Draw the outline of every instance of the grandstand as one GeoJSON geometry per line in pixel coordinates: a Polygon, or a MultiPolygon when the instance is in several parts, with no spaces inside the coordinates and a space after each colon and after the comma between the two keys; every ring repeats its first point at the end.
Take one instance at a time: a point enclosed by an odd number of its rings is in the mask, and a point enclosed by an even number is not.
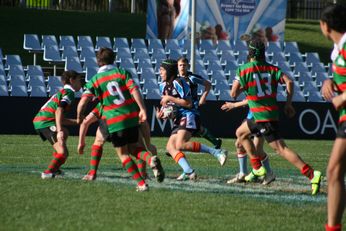
{"type": "MultiPolygon", "coordinates": [[[[160,80],[159,67],[162,60],[168,58],[176,58],[182,55],[189,56],[188,46],[183,45],[190,43],[186,39],[182,42],[175,39],[164,40],[152,39],[99,36],[79,36],[24,34],[23,49],[29,53],[33,53],[33,62],[25,65],[22,61],[20,56],[1,53],[3,58],[0,64],[0,79],[5,85],[2,89],[1,95],[29,97],[39,97],[52,95],[62,85],[51,79],[57,79],[62,70],[74,70],[84,75],[87,81],[96,73],[98,68],[95,54],[100,47],[108,47],[113,49],[116,54],[116,60],[115,65],[129,70],[138,84],[145,97],[149,99],[154,99],[160,80]],[[36,65],[38,53],[43,53],[43,66],[36,65]],[[49,71],[53,68],[53,73],[46,75],[49,71]]],[[[317,52],[300,52],[297,42],[268,42],[267,47],[267,61],[278,66],[295,80],[295,93],[292,101],[301,102],[325,102],[320,94],[320,89],[323,79],[331,77],[331,71],[330,64],[323,65],[317,52]]],[[[246,61],[247,52],[243,41],[228,41],[228,47],[222,39],[215,45],[209,40],[200,40],[197,45],[196,54],[196,72],[211,81],[213,88],[207,100],[212,101],[225,100],[225,91],[230,89],[237,67],[246,61]]],[[[282,100],[285,95],[285,87],[279,89],[278,99],[282,100]]]]}

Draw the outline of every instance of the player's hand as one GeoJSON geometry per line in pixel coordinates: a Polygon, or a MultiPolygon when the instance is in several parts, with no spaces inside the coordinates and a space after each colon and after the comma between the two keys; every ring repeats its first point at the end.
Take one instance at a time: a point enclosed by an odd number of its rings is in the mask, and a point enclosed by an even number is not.
{"type": "Polygon", "coordinates": [[[59,144],[63,146],[64,144],[65,139],[65,135],[63,130],[59,131],[57,133],[57,140],[59,144]]]}
{"type": "Polygon", "coordinates": [[[322,97],[326,99],[328,101],[332,101],[332,99],[334,96],[334,84],[333,80],[329,79],[328,79],[324,81],[322,86],[321,91],[322,97]]]}
{"type": "Polygon", "coordinates": [[[139,122],[142,123],[146,121],[147,119],[147,115],[145,110],[140,110],[139,115],[139,122]]]}
{"type": "Polygon", "coordinates": [[[162,106],[166,106],[169,101],[170,103],[170,98],[171,100],[170,96],[166,95],[163,95],[161,99],[160,105],[161,103],[162,106]]]}
{"type": "Polygon", "coordinates": [[[77,147],[78,152],[80,155],[84,154],[85,143],[83,142],[78,144],[78,149],[77,147]]]}
{"type": "Polygon", "coordinates": [[[156,109],[156,118],[161,119],[163,119],[164,114],[163,113],[160,109],[159,107],[154,108],[156,109]]]}
{"type": "Polygon", "coordinates": [[[284,108],[284,112],[287,116],[288,118],[292,118],[295,114],[296,112],[294,108],[291,103],[286,103],[284,108]]]}
{"type": "Polygon", "coordinates": [[[346,98],[345,100],[346,96],[344,92],[343,94],[341,94],[337,96],[335,96],[332,100],[332,102],[336,110],[340,110],[345,104],[346,102],[346,98]]]}
{"type": "Polygon", "coordinates": [[[85,116],[81,115],[82,116],[77,117],[76,122],[77,120],[77,124],[81,124],[85,118],[85,116]]]}
{"type": "Polygon", "coordinates": [[[228,112],[229,111],[235,108],[235,107],[234,103],[229,102],[226,102],[221,106],[221,110],[228,112]]]}

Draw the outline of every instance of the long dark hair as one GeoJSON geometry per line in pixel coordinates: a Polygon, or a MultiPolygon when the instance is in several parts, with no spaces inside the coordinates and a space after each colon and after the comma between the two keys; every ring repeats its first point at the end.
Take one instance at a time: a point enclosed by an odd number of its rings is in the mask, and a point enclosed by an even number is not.
{"type": "Polygon", "coordinates": [[[328,27],[329,27],[334,30],[341,33],[345,33],[346,31],[346,9],[345,5],[337,4],[331,4],[324,8],[321,14],[321,21],[327,23],[328,27]]]}

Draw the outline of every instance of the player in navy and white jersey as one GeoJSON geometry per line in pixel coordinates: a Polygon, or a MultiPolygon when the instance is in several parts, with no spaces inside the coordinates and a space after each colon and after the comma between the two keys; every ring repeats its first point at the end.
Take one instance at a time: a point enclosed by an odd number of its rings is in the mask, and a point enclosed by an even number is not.
{"type": "MultiPolygon", "coordinates": [[[[189,85],[191,90],[191,94],[193,102],[194,107],[198,110],[201,105],[203,105],[206,103],[206,98],[211,88],[211,84],[210,81],[205,79],[201,76],[194,73],[188,71],[189,65],[188,59],[184,57],[182,57],[177,60],[178,66],[178,72],[179,77],[183,77],[189,85]],[[198,85],[204,86],[204,90],[200,98],[198,95],[198,85]]],[[[222,140],[212,135],[208,129],[201,125],[199,130],[197,134],[211,142],[214,146],[217,149],[221,148],[222,142],[222,140]]]]}
{"type": "MultiPolygon", "coordinates": [[[[164,60],[160,67],[160,74],[163,81],[160,85],[160,90],[162,97],[160,104],[165,107],[168,104],[173,104],[176,108],[176,113],[174,119],[173,117],[174,125],[170,137],[166,146],[167,151],[172,157],[182,168],[183,172],[176,180],[196,180],[197,176],[194,170],[188,162],[183,151],[200,152],[208,153],[217,158],[221,165],[224,165],[227,158],[227,150],[216,149],[212,148],[198,142],[191,142],[189,141],[193,134],[199,131],[200,122],[199,121],[199,113],[197,109],[193,107],[193,103],[189,86],[183,78],[177,77],[177,62],[174,60],[164,60]]],[[[163,112],[157,109],[157,118],[163,118],[163,112]]]]}

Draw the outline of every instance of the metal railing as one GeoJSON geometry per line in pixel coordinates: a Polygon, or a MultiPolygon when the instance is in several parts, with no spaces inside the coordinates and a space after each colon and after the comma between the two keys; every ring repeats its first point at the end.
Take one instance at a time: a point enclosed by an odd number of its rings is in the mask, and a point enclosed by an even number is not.
{"type": "Polygon", "coordinates": [[[337,2],[336,0],[288,0],[287,4],[287,13],[286,17],[288,18],[297,19],[303,19],[316,20],[320,19],[321,12],[323,8],[329,4],[337,2]]]}

